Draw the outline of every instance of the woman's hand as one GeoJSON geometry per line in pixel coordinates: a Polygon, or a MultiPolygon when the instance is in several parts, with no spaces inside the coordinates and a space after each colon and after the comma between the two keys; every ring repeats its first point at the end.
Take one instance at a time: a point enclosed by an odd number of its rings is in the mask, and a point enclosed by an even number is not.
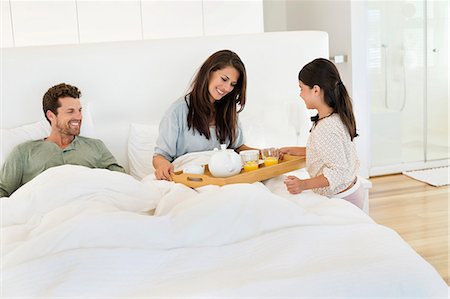
{"type": "Polygon", "coordinates": [[[298,194],[305,190],[306,190],[306,181],[300,179],[295,176],[288,176],[284,181],[288,191],[292,194],[298,194]]]}
{"type": "Polygon", "coordinates": [[[163,180],[172,181],[171,175],[173,172],[173,166],[170,162],[169,165],[160,166],[159,168],[155,169],[155,176],[157,180],[163,180]]]}
{"type": "Polygon", "coordinates": [[[174,169],[173,165],[167,160],[162,156],[158,155],[155,155],[153,159],[153,164],[155,168],[155,176],[157,180],[163,180],[172,181],[171,173],[172,174],[173,173],[174,169]]]}

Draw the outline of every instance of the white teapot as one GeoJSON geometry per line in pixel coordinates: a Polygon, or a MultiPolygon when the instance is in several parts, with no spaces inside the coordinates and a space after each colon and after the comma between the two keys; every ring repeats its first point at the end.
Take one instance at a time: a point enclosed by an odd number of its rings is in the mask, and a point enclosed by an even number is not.
{"type": "Polygon", "coordinates": [[[214,177],[227,177],[232,176],[237,174],[241,171],[242,167],[242,161],[239,155],[233,150],[226,150],[226,144],[220,144],[221,150],[217,150],[210,158],[208,166],[209,170],[214,177]]]}

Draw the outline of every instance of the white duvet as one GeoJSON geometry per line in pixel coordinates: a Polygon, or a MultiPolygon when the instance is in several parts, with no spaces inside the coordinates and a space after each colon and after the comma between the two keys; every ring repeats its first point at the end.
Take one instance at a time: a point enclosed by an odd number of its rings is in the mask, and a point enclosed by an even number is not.
{"type": "Polygon", "coordinates": [[[319,297],[370,298],[447,298],[448,288],[435,269],[410,248],[394,231],[375,223],[359,209],[342,200],[328,199],[306,192],[297,196],[284,196],[272,186],[272,192],[262,183],[229,185],[224,187],[208,186],[194,190],[179,184],[153,180],[149,177],[140,182],[128,175],[111,171],[66,165],[49,169],[21,188],[10,197],[1,199],[2,213],[2,297],[40,297],[49,298],[64,297],[79,298],[120,297],[127,298],[140,297],[241,298],[245,297],[298,298],[319,297]]]}

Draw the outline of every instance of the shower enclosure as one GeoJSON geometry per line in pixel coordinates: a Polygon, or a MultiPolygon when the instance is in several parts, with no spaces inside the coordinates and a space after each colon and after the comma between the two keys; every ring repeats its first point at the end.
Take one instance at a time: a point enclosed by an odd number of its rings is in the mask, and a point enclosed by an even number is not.
{"type": "Polygon", "coordinates": [[[449,1],[368,1],[368,59],[371,105],[371,158],[370,175],[379,175],[417,169],[448,165],[449,161],[449,69],[448,65],[449,53],[449,1]]]}

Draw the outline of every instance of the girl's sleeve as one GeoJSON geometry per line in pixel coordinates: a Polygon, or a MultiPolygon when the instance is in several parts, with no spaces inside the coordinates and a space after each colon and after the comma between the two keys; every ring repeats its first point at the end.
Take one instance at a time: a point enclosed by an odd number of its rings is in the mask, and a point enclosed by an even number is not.
{"type": "Polygon", "coordinates": [[[318,146],[318,150],[321,154],[323,163],[324,163],[323,174],[327,179],[329,183],[329,188],[334,191],[340,189],[342,189],[340,185],[345,185],[347,169],[348,167],[348,159],[344,145],[344,136],[342,136],[337,132],[333,130],[329,130],[321,135],[316,145],[318,146]]]}
{"type": "Polygon", "coordinates": [[[158,154],[164,157],[169,161],[172,162],[176,156],[177,143],[179,132],[179,127],[178,120],[179,116],[175,110],[169,110],[162,119],[159,125],[159,133],[154,151],[155,154],[158,154]]]}

